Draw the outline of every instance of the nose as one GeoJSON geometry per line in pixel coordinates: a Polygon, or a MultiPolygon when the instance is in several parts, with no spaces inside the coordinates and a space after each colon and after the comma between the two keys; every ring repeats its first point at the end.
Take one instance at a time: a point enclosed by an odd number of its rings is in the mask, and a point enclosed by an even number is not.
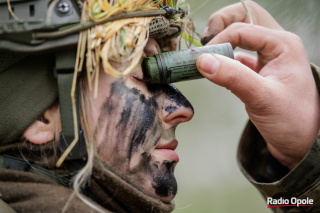
{"type": "Polygon", "coordinates": [[[160,116],[164,124],[171,126],[169,127],[174,127],[181,123],[191,120],[194,114],[194,110],[191,104],[185,97],[175,86],[171,85],[165,85],[163,89],[165,97],[163,103],[161,116],[160,116]]]}
{"type": "MultiPolygon", "coordinates": [[[[191,104],[185,97],[176,87],[171,84],[167,85],[154,85],[150,84],[152,85],[148,85],[149,92],[156,91],[160,88],[162,88],[164,96],[161,112],[159,116],[165,125],[169,127],[174,127],[181,123],[191,120],[194,114],[194,110],[191,104]]],[[[144,49],[144,57],[148,57],[152,56],[161,52],[160,47],[158,43],[154,38],[150,38],[147,43],[144,49]]]]}

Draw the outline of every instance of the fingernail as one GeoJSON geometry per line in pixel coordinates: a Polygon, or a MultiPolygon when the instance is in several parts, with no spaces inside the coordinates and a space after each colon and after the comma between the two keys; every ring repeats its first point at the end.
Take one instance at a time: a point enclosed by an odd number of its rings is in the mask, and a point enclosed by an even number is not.
{"type": "Polygon", "coordinates": [[[199,71],[202,72],[203,72],[207,74],[211,75],[215,74],[219,67],[219,61],[215,56],[206,53],[201,55],[199,66],[200,64],[199,71]]]}

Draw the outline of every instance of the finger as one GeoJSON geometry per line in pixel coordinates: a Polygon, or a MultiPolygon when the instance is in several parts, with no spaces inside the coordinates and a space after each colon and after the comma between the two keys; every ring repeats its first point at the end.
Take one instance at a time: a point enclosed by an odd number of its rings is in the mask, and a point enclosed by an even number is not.
{"type": "MultiPolygon", "coordinates": [[[[202,44],[208,43],[212,38],[232,24],[238,22],[250,23],[245,10],[240,2],[226,7],[216,12],[210,17],[206,28],[201,39],[202,44]]],[[[258,25],[273,29],[284,30],[276,21],[266,10],[256,3],[252,1],[246,1],[247,6],[253,19],[253,24],[258,25]]]]}
{"type": "Polygon", "coordinates": [[[212,82],[228,89],[244,102],[246,104],[256,104],[257,101],[261,101],[262,94],[263,94],[266,87],[264,86],[266,81],[264,78],[246,66],[237,61],[224,56],[211,54],[203,54],[198,57],[196,65],[198,70],[200,71],[202,75],[212,82]]]}
{"type": "Polygon", "coordinates": [[[257,57],[247,53],[243,52],[236,52],[234,56],[235,60],[239,61],[240,62],[248,67],[253,70],[257,72],[256,68],[257,64],[257,57]]]}
{"type": "Polygon", "coordinates": [[[210,45],[228,42],[232,44],[233,48],[239,47],[247,50],[254,51],[258,51],[259,61],[259,67],[262,67],[270,61],[278,57],[282,53],[286,52],[290,49],[295,48],[288,45],[287,40],[290,40],[294,34],[283,31],[274,30],[259,26],[252,25],[241,23],[236,23],[231,25],[226,29],[220,33],[207,44],[210,45]]]}

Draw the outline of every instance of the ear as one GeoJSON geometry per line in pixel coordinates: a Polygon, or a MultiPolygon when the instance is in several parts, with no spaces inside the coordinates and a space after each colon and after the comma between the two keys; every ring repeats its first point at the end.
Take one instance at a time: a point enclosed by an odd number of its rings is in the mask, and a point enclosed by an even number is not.
{"type": "Polygon", "coordinates": [[[56,118],[60,118],[59,115],[59,109],[58,104],[53,105],[53,106],[46,110],[41,119],[37,120],[30,125],[25,131],[22,136],[32,143],[37,144],[43,144],[50,141],[54,140],[55,136],[57,133],[56,131],[60,129],[60,120],[56,118]]]}

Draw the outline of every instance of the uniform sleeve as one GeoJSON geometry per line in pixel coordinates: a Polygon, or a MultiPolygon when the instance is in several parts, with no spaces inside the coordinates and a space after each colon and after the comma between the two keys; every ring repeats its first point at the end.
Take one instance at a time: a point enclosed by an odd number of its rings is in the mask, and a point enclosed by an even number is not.
{"type": "MultiPolygon", "coordinates": [[[[289,206],[285,207],[271,208],[275,212],[320,212],[320,139],[320,131],[313,145],[307,154],[299,164],[291,171],[278,162],[271,154],[268,150],[266,144],[259,132],[252,123],[253,122],[249,121],[244,131],[240,141],[237,156],[240,169],[248,180],[262,193],[266,201],[269,196],[269,198],[278,199],[283,198],[291,200],[291,198],[304,199],[313,199],[313,206],[295,207],[289,206]]],[[[311,67],[313,72],[314,78],[317,85],[318,91],[320,91],[320,87],[319,68],[313,65],[311,67]]]]}

